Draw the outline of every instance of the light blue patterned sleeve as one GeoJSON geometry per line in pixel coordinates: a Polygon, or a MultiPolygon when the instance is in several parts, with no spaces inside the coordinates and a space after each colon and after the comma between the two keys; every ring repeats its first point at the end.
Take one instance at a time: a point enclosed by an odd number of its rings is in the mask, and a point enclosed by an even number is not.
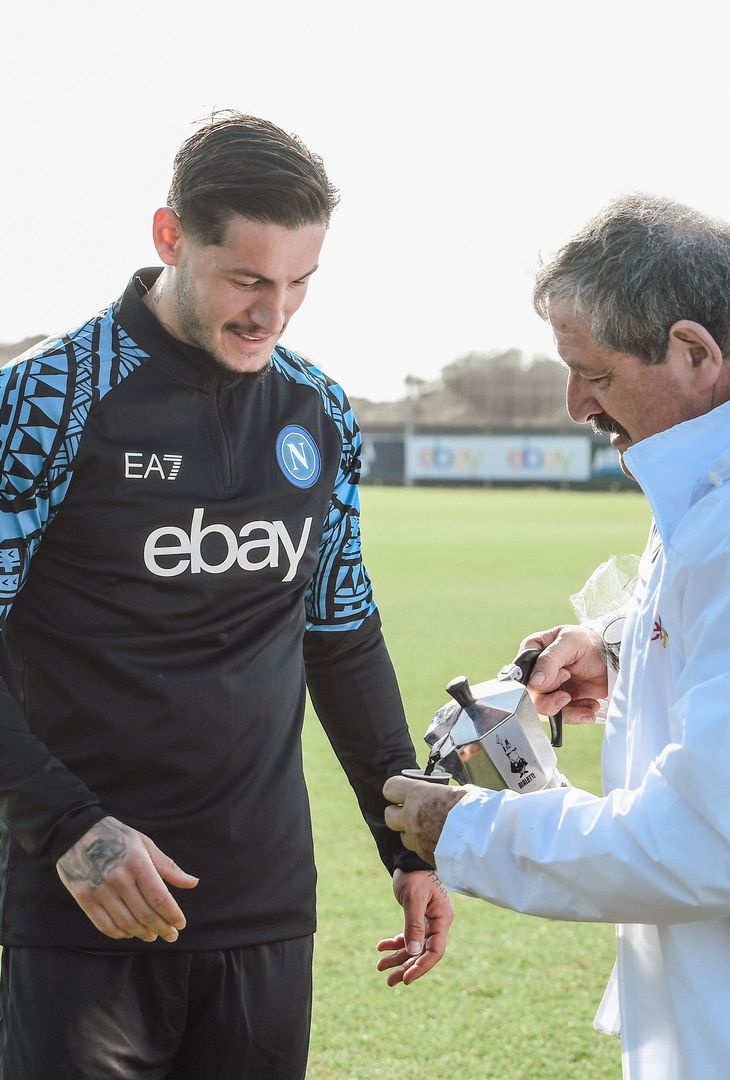
{"type": "Polygon", "coordinates": [[[29,565],[45,531],[59,509],[69,487],[79,444],[90,408],[143,361],[145,354],[118,328],[111,307],[70,335],[45,343],[0,369],[0,623],[4,622],[28,574],[29,565]]]}
{"type": "Polygon", "coordinates": [[[276,354],[277,367],[288,378],[311,387],[319,394],[324,410],[334,423],[340,436],[342,448],[336,480],[324,524],[320,545],[318,563],[306,596],[307,631],[346,631],[358,629],[376,609],[369,577],[363,564],[361,550],[359,484],[361,468],[362,435],[348,400],[342,388],[307,361],[280,347],[276,354]]]}

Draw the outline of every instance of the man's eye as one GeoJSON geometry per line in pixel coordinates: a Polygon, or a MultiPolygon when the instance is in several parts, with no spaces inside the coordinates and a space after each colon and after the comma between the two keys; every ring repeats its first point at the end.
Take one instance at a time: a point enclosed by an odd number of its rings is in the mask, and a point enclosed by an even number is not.
{"type": "Polygon", "coordinates": [[[259,281],[255,280],[246,281],[244,280],[235,280],[231,283],[236,287],[242,289],[250,289],[257,285],[259,281]]]}

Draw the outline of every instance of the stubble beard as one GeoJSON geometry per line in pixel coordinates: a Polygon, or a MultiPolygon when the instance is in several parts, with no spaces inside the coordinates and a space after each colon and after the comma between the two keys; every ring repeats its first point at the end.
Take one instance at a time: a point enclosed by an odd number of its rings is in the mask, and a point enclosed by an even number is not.
{"type": "Polygon", "coordinates": [[[271,372],[272,365],[270,356],[262,367],[254,371],[242,371],[230,363],[226,359],[215,347],[214,336],[209,327],[200,316],[196,307],[190,287],[190,278],[186,271],[178,268],[175,294],[178,324],[186,340],[209,355],[216,365],[230,376],[234,376],[253,382],[260,382],[265,380],[271,372]]]}

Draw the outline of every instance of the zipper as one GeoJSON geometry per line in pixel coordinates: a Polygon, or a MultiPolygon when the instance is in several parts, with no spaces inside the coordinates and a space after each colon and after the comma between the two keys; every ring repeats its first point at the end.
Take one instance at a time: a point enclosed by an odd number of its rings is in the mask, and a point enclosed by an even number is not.
{"type": "Polygon", "coordinates": [[[217,387],[215,393],[215,422],[217,430],[218,441],[220,445],[220,470],[223,488],[224,490],[231,489],[233,482],[233,455],[231,443],[227,433],[220,404],[221,387],[217,387]]]}

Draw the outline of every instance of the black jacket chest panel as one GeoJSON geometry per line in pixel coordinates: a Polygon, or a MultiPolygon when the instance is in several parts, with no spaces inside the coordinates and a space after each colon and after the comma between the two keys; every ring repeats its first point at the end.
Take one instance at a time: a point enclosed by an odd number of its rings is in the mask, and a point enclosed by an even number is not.
{"type": "Polygon", "coordinates": [[[124,633],[132,626],[140,633],[140,610],[148,610],[155,631],[165,617],[198,619],[207,594],[230,598],[230,615],[240,611],[243,590],[248,608],[300,599],[317,562],[319,542],[341,455],[341,441],[316,392],[284,380],[275,371],[261,381],[228,382],[203,390],[174,378],[151,358],[97,406],[86,424],[69,492],[34,561],[33,574],[17,604],[21,609],[37,594],[52,595],[59,604],[55,616],[66,628],[82,632],[86,624],[85,595],[93,605],[95,632],[124,633]],[[307,433],[321,457],[318,479],[306,489],[292,482],[277,450],[278,436],[294,422],[307,433]],[[98,589],[108,591],[103,628],[99,626],[98,589]],[[43,587],[49,581],[55,582],[50,594],[43,587]],[[66,603],[57,582],[65,583],[66,603]]]}

